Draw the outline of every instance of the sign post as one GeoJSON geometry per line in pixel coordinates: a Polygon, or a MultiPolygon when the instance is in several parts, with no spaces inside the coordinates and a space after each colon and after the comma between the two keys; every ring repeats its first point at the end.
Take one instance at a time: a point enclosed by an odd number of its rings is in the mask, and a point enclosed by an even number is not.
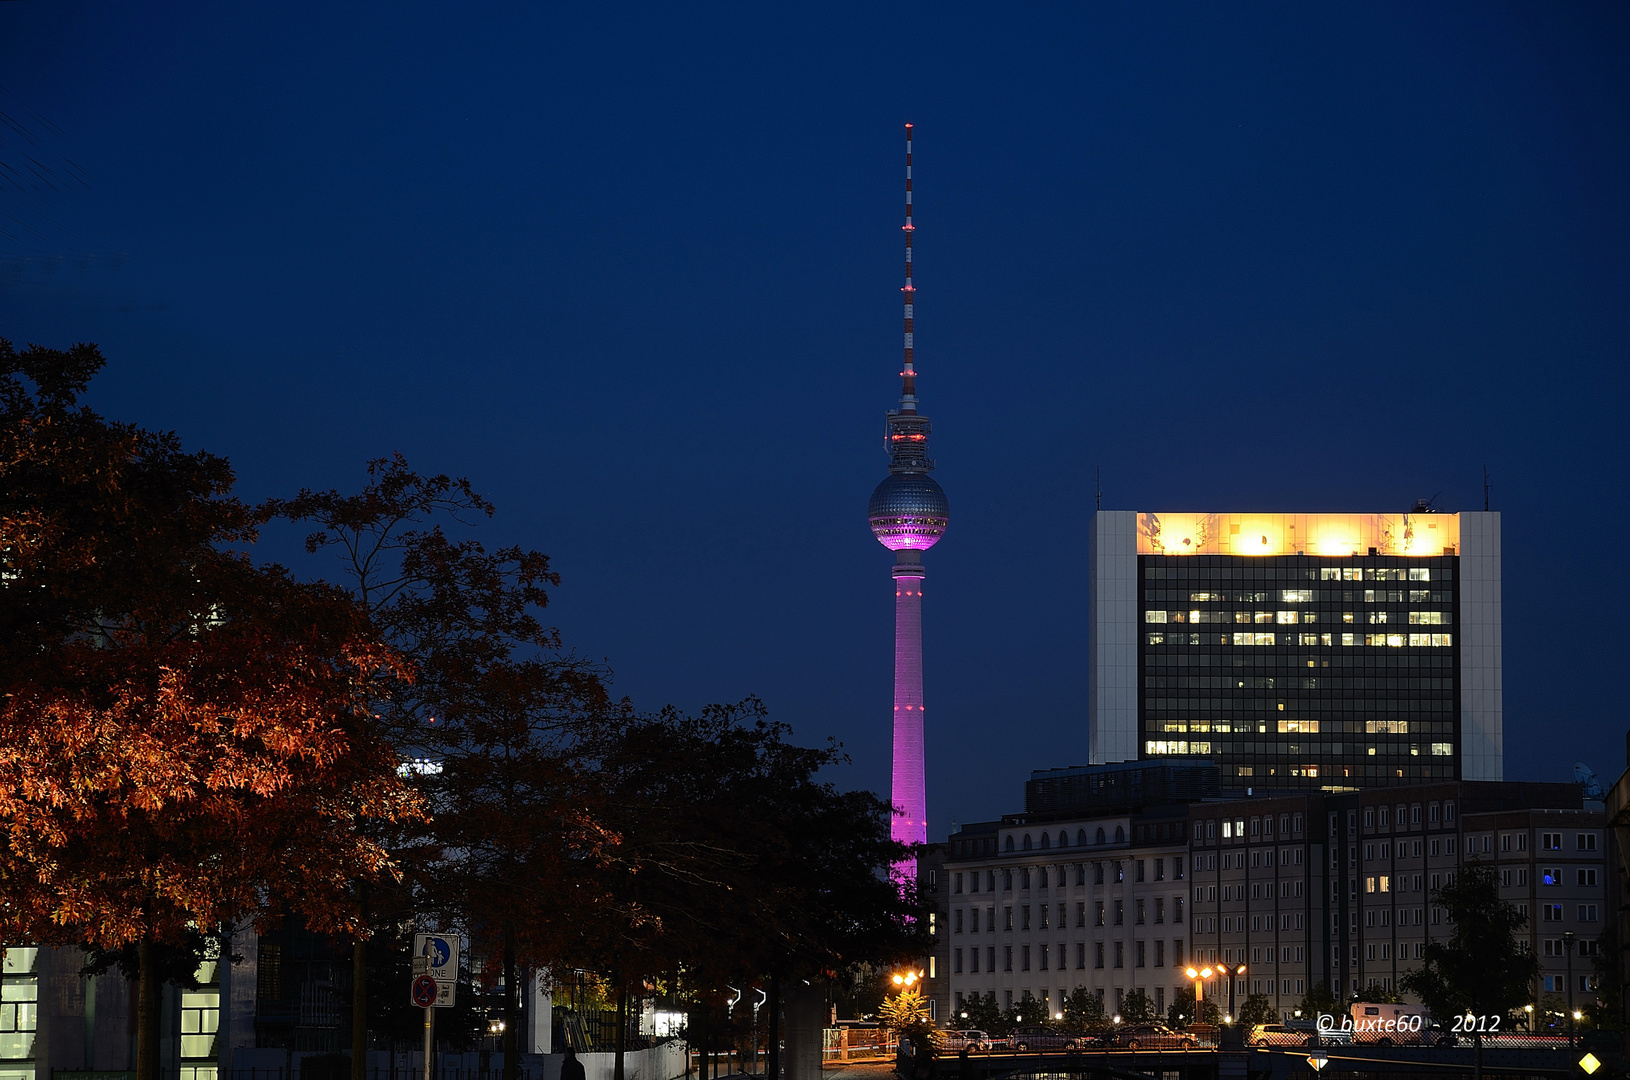
{"type": "Polygon", "coordinates": [[[459,939],[457,935],[434,933],[415,934],[412,961],[413,980],[410,995],[413,1004],[424,1009],[424,1065],[423,1080],[433,1080],[434,1012],[435,1007],[451,1007],[455,1001],[459,962],[459,939]]]}

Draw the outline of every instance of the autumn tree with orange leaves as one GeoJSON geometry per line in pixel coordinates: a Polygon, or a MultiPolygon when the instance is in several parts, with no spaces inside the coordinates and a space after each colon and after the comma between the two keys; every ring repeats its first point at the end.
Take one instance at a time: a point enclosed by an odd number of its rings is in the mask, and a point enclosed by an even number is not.
{"type": "Polygon", "coordinates": [[[359,608],[339,589],[293,581],[279,568],[254,564],[240,549],[255,537],[255,514],[230,495],[234,475],[224,458],[184,451],[177,437],[103,419],[79,401],[104,360],[95,346],[17,349],[0,339],[0,824],[0,933],[7,940],[137,951],[139,967],[137,1080],[158,1080],[159,981],[155,948],[293,912],[317,930],[345,934],[357,921],[351,883],[392,873],[388,854],[365,825],[423,817],[421,799],[397,774],[397,756],[372,719],[382,675],[399,681],[408,674],[359,608]]]}

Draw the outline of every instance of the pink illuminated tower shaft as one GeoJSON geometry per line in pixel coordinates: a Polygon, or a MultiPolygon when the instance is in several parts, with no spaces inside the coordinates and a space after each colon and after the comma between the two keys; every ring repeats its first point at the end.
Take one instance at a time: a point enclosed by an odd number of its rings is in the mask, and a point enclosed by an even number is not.
{"type": "Polygon", "coordinates": [[[892,821],[892,836],[896,841],[914,845],[927,843],[922,624],[922,593],[924,570],[916,551],[900,551],[901,560],[892,570],[896,589],[892,790],[891,801],[900,813],[892,821]]]}
{"type": "MultiPolygon", "coordinates": [[[[876,539],[897,556],[893,572],[896,600],[892,783],[891,801],[896,811],[891,830],[893,839],[913,846],[927,843],[922,624],[923,552],[938,542],[948,524],[948,503],[939,485],[928,475],[935,466],[926,451],[931,422],[918,412],[914,355],[914,307],[911,128],[906,124],[906,167],[905,260],[902,390],[899,409],[889,411],[885,423],[885,445],[890,458],[889,475],[873,492],[868,509],[869,524],[876,539]]],[[[915,862],[903,860],[892,868],[892,876],[901,883],[914,879],[915,862]]]]}

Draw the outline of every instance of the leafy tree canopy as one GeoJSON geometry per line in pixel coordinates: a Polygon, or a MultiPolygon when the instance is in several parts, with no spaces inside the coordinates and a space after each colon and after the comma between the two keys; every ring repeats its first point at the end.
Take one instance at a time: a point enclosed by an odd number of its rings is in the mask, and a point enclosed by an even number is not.
{"type": "Polygon", "coordinates": [[[1470,862],[1431,896],[1431,901],[1445,909],[1454,929],[1448,941],[1428,941],[1421,967],[1398,980],[1401,989],[1417,996],[1440,1022],[1456,1015],[1504,1016],[1528,1001],[1531,986],[1538,973],[1538,960],[1519,946],[1517,932],[1527,925],[1527,917],[1500,898],[1494,868],[1484,862],[1470,862]]]}
{"type": "Polygon", "coordinates": [[[1142,988],[1134,988],[1123,997],[1120,1013],[1123,1023],[1132,1024],[1148,1023],[1159,1018],[1152,1000],[1142,988]]]}
{"type": "Polygon", "coordinates": [[[1266,994],[1251,994],[1240,1005],[1236,1022],[1247,1026],[1264,1024],[1279,1023],[1280,1017],[1266,994]]]}

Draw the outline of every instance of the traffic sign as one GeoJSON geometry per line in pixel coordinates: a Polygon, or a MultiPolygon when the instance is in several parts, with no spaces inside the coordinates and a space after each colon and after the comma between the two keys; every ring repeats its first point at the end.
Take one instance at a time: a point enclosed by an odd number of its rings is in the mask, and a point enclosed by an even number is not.
{"type": "Polygon", "coordinates": [[[413,954],[414,973],[421,973],[435,982],[437,992],[434,1005],[442,1008],[454,1005],[459,967],[459,937],[455,934],[421,933],[415,935],[413,954]]]}
{"type": "Polygon", "coordinates": [[[421,1008],[430,1008],[437,1004],[438,992],[439,988],[435,980],[428,975],[420,975],[414,979],[411,988],[411,1000],[414,1005],[421,1008]]]}
{"type": "Polygon", "coordinates": [[[1587,1052],[1579,1061],[1580,1067],[1585,1071],[1587,1075],[1593,1074],[1603,1064],[1591,1053],[1587,1052]]]}
{"type": "Polygon", "coordinates": [[[1307,1057],[1307,1061],[1316,1073],[1321,1071],[1328,1063],[1328,1055],[1321,1049],[1317,1049],[1307,1057]]]}

